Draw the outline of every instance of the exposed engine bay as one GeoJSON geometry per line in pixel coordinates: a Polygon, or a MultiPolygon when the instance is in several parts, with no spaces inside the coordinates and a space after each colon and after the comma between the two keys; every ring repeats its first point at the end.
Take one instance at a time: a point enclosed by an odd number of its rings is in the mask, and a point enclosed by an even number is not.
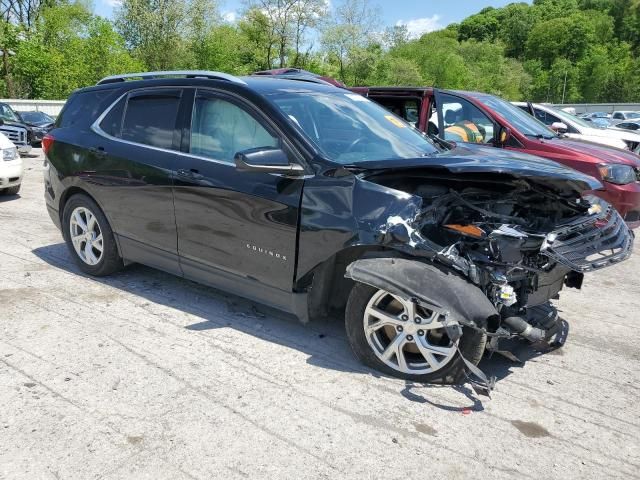
{"type": "Polygon", "coordinates": [[[401,175],[385,173],[367,179],[422,199],[402,212],[388,217],[380,229],[385,237],[383,243],[413,256],[421,255],[455,270],[481,289],[499,313],[499,321],[487,326],[486,333],[493,338],[520,336],[532,342],[552,340],[560,328],[556,313],[548,309],[548,301],[557,297],[563,286],[581,288],[585,272],[608,266],[628,258],[632,251],[633,235],[617,212],[605,202],[594,196],[582,197],[580,192],[565,185],[563,189],[522,178],[506,181],[489,177],[466,177],[443,175],[401,175]]]}

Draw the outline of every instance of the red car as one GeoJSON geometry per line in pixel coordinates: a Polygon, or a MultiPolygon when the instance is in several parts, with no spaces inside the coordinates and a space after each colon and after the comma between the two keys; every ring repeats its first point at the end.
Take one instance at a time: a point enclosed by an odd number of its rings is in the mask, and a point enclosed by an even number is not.
{"type": "Polygon", "coordinates": [[[503,99],[484,93],[439,90],[431,88],[385,87],[357,87],[352,90],[384,106],[422,131],[447,141],[481,143],[535,155],[556,161],[588,174],[600,180],[604,188],[593,193],[613,204],[623,216],[630,227],[635,228],[640,227],[640,157],[629,151],[563,137],[558,135],[536,119],[503,99]]]}

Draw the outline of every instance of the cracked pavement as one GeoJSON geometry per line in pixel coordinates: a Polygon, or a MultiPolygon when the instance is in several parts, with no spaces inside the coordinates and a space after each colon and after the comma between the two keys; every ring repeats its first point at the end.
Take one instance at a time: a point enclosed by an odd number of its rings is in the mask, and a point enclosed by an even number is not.
{"type": "Polygon", "coordinates": [[[522,345],[516,353],[525,363],[515,363],[499,356],[484,359],[480,367],[499,379],[491,399],[476,397],[468,387],[421,386],[378,375],[359,364],[350,352],[340,319],[301,325],[294,319],[247,301],[137,264],[107,279],[85,277],[72,263],[61,236],[45,212],[40,157],[25,159],[25,180],[19,197],[0,198],[0,479],[95,479],[376,478],[640,478],[639,357],[637,330],[640,319],[640,253],[624,263],[587,276],[583,292],[565,290],[556,306],[571,328],[565,348],[541,355],[522,345]]]}

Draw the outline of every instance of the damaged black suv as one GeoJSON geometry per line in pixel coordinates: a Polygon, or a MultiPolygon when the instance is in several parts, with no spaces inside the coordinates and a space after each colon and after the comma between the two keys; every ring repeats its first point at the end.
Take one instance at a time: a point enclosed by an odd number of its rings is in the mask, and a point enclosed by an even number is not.
{"type": "Polygon", "coordinates": [[[633,236],[615,210],[587,192],[601,187],[595,179],[549,161],[495,148],[432,141],[399,118],[366,98],[316,80],[233,76],[212,72],[157,72],[109,77],[72,95],[44,141],[46,202],[51,218],[60,229],[75,261],[86,274],[107,275],[133,262],[145,264],[293,313],[303,320],[343,311],[348,339],[356,355],[366,364],[389,374],[418,381],[455,381],[502,337],[521,336],[531,341],[546,340],[558,332],[558,323],[547,305],[564,286],[580,288],[584,273],[625,260],[631,253],[633,236]]]}

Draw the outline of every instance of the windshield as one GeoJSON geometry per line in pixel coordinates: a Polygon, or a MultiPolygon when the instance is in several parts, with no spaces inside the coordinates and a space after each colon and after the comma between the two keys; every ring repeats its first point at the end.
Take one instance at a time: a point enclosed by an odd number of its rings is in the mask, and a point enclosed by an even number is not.
{"type": "Polygon", "coordinates": [[[508,122],[521,133],[525,135],[550,139],[556,137],[556,134],[541,122],[526,112],[506,101],[500,98],[489,95],[482,95],[471,95],[477,100],[481,102],[504,118],[508,122]]]}
{"type": "Polygon", "coordinates": [[[0,117],[4,120],[14,121],[19,122],[20,120],[9,106],[5,104],[0,104],[0,117]]]}
{"type": "Polygon", "coordinates": [[[341,92],[331,93],[299,92],[288,92],[269,95],[270,99],[311,142],[328,158],[336,162],[347,165],[365,161],[373,161],[414,158],[431,155],[440,151],[433,143],[403,120],[377,104],[358,94],[341,92]]]}
{"type": "Polygon", "coordinates": [[[46,114],[42,112],[21,112],[20,115],[25,121],[34,123],[39,122],[53,122],[53,119],[46,114]]]}
{"type": "Polygon", "coordinates": [[[629,119],[640,119],[640,113],[638,112],[627,112],[626,114],[626,118],[629,119]]]}

